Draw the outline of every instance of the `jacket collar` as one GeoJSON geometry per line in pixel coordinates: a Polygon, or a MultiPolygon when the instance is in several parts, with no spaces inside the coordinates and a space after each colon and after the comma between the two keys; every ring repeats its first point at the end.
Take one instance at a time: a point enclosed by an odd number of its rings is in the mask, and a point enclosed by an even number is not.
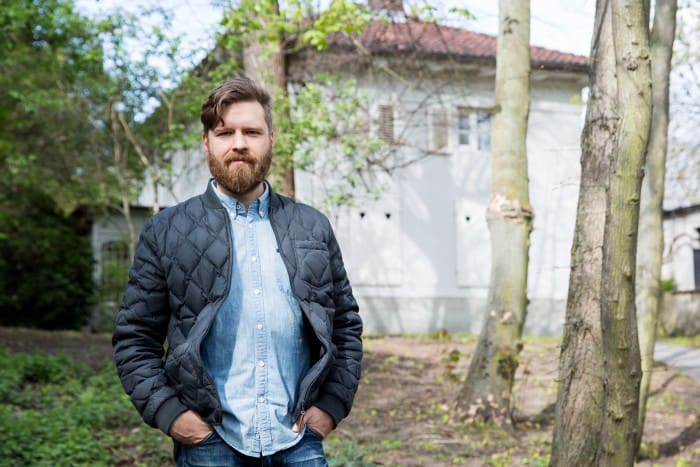
{"type": "MultiPolygon", "coordinates": [[[[205,192],[202,197],[204,206],[211,209],[224,209],[220,199],[214,191],[215,189],[212,182],[213,179],[210,179],[205,192]]],[[[281,201],[278,194],[273,189],[271,184],[266,179],[265,181],[270,191],[270,211],[275,211],[280,207],[281,201]]]]}

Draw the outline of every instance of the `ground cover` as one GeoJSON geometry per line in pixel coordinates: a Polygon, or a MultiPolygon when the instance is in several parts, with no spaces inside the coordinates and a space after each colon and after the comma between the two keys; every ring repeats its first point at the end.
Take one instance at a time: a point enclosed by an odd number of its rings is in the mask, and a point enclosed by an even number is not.
{"type": "MultiPolygon", "coordinates": [[[[396,336],[366,337],[363,379],[351,414],[325,442],[333,466],[442,466],[457,465],[480,466],[545,466],[548,462],[556,387],[558,348],[556,339],[526,339],[515,390],[516,424],[512,432],[481,425],[465,425],[453,415],[454,403],[476,342],[473,337],[437,333],[430,336],[396,336]]],[[[68,356],[42,363],[23,360],[21,366],[49,367],[44,373],[58,373],[57,377],[41,377],[41,371],[17,368],[17,353],[0,352],[0,372],[16,375],[0,385],[0,407],[5,421],[0,423],[0,436],[23,444],[30,437],[68,449],[79,444],[81,430],[88,426],[96,445],[87,447],[85,456],[100,455],[98,461],[86,459],[84,465],[169,465],[170,444],[166,437],[142,424],[121,391],[108,362],[111,355],[109,336],[64,332],[49,333],[22,329],[0,328],[0,347],[23,353],[68,356]],[[48,416],[54,418],[66,417],[65,423],[53,423],[53,429],[63,431],[63,438],[47,432],[51,427],[38,422],[48,416]],[[18,380],[17,372],[35,380],[18,380]],[[61,367],[69,368],[73,376],[60,371],[61,367]],[[67,446],[60,444],[65,437],[71,439],[67,446]],[[19,426],[23,432],[12,436],[19,426]]],[[[700,383],[660,364],[655,369],[644,440],[645,459],[638,461],[639,466],[683,466],[700,465],[700,383]]]]}

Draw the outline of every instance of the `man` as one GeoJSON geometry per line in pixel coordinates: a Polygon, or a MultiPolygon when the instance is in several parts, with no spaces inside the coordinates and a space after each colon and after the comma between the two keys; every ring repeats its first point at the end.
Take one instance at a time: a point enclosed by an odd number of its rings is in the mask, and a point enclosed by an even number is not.
{"type": "Polygon", "coordinates": [[[115,360],[123,386],[147,423],[159,428],[174,439],[176,461],[179,466],[212,465],[226,466],[249,465],[327,466],[321,440],[349,413],[360,378],[362,324],[335,238],[327,218],[314,209],[275,193],[265,179],[271,162],[274,139],[269,95],[247,78],[236,78],[215,89],[202,106],[202,141],[212,177],[204,194],[162,211],[148,221],[141,234],[113,338],[115,360]]]}

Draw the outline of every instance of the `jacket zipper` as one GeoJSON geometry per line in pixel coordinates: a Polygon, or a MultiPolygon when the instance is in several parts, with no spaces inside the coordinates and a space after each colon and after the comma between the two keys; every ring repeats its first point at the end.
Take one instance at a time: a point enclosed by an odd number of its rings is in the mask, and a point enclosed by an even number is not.
{"type": "MultiPolygon", "coordinates": [[[[201,365],[203,377],[207,380],[208,383],[213,389],[216,400],[215,415],[214,420],[217,425],[220,421],[222,410],[220,395],[213,380],[204,367],[201,354],[201,344],[208,334],[213,324],[215,317],[229,293],[232,281],[231,265],[229,265],[229,270],[226,288],[212,317],[207,326],[197,347],[197,354],[201,365]]],[[[226,221],[226,229],[230,255],[230,261],[233,262],[232,248],[233,242],[231,230],[230,221],[227,216],[224,216],[226,221]]]]}

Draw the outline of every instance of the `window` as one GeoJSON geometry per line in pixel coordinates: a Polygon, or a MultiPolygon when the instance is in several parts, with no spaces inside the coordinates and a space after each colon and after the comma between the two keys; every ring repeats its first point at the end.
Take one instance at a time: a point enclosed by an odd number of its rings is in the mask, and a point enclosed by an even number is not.
{"type": "Polygon", "coordinates": [[[695,288],[696,290],[700,290],[700,250],[694,250],[693,252],[694,274],[695,284],[695,288]]]}
{"type": "Polygon", "coordinates": [[[389,105],[381,105],[379,108],[377,136],[383,141],[388,144],[394,143],[394,118],[393,107],[389,105]]]}
{"type": "Polygon", "coordinates": [[[103,243],[101,247],[101,266],[100,291],[104,299],[113,300],[118,300],[123,292],[128,280],[128,272],[131,260],[127,241],[117,240],[103,243]]]}
{"type": "Polygon", "coordinates": [[[491,151],[491,112],[487,110],[482,110],[470,108],[460,107],[457,112],[457,138],[459,146],[472,148],[481,151],[491,151]]]}
{"type": "Polygon", "coordinates": [[[490,151],[491,147],[491,115],[489,112],[481,111],[476,113],[477,126],[478,150],[485,151],[490,151]]]}

